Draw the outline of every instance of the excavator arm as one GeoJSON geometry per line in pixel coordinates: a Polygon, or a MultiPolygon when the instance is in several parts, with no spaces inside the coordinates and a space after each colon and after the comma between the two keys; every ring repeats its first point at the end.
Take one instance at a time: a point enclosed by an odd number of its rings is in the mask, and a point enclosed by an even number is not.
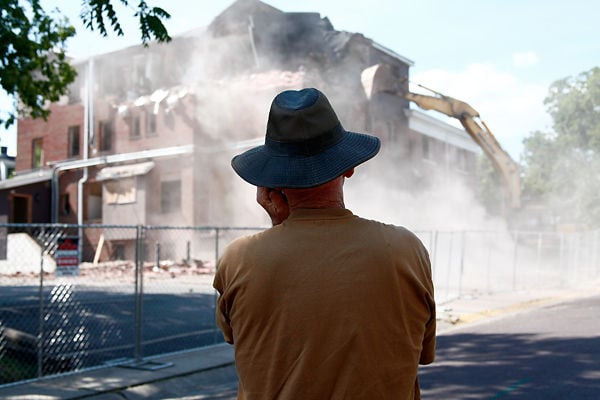
{"type": "Polygon", "coordinates": [[[384,92],[400,96],[416,104],[421,108],[427,110],[434,110],[459,120],[465,130],[480,147],[491,161],[495,169],[501,177],[504,185],[507,199],[513,209],[521,208],[521,190],[520,173],[518,165],[500,145],[485,123],[481,120],[478,112],[467,103],[442,94],[426,88],[434,94],[433,96],[414,93],[407,90],[405,82],[393,78],[388,66],[384,64],[378,64],[364,70],[362,74],[362,83],[368,98],[379,92],[384,92]]]}

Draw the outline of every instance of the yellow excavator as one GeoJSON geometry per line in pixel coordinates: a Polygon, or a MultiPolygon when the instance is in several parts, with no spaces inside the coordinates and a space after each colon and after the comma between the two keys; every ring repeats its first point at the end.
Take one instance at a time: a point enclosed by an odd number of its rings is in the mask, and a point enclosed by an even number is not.
{"type": "Polygon", "coordinates": [[[368,99],[380,92],[387,93],[399,96],[413,102],[423,109],[428,110],[434,110],[451,117],[458,119],[466,131],[480,147],[493,164],[494,168],[501,177],[505,190],[507,203],[514,210],[521,208],[521,187],[519,166],[501,146],[487,126],[481,119],[478,112],[465,102],[453,98],[423,87],[432,92],[433,96],[414,93],[408,90],[408,82],[394,76],[390,66],[386,64],[377,64],[364,70],[361,75],[362,84],[368,99]]]}

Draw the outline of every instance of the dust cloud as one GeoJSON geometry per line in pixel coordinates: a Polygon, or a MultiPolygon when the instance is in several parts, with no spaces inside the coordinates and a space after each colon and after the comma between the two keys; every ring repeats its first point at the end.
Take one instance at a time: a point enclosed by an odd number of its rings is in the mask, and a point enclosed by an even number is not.
{"type": "MultiPolygon", "coordinates": [[[[367,67],[364,60],[336,59],[317,48],[310,61],[297,55],[288,59],[278,52],[261,47],[253,55],[248,42],[248,31],[244,27],[244,34],[233,35],[230,40],[225,36],[198,41],[198,46],[192,50],[194,56],[184,75],[183,83],[192,87],[195,98],[192,114],[198,126],[195,143],[204,161],[196,171],[197,186],[207,193],[200,200],[210,226],[267,228],[271,223],[266,213],[256,202],[256,188],[239,178],[230,166],[231,157],[263,142],[270,104],[274,96],[282,90],[315,86],[327,94],[345,129],[368,133],[366,111],[368,107],[360,82],[360,72],[367,67]],[[314,61],[321,58],[326,61],[326,68],[314,61]]],[[[416,232],[430,252],[436,286],[441,288],[440,297],[452,297],[466,290],[512,290],[545,281],[555,283],[559,281],[564,263],[556,247],[556,238],[520,237],[510,232],[504,218],[490,216],[478,199],[472,182],[468,184],[456,176],[440,173],[422,180],[398,178],[405,172],[409,173],[415,166],[398,164],[383,152],[357,169],[354,176],[347,180],[345,186],[345,203],[356,215],[404,227],[416,232]]],[[[275,32],[280,28],[269,26],[269,32],[275,32]]]]}

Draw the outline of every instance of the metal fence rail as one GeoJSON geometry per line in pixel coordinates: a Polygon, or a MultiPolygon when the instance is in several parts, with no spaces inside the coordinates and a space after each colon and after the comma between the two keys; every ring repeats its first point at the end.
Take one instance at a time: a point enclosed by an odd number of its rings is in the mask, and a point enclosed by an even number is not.
{"type": "MultiPolygon", "coordinates": [[[[77,225],[3,224],[0,228],[0,386],[67,372],[112,364],[121,364],[139,368],[161,368],[146,361],[147,357],[214,344],[223,340],[214,322],[216,296],[212,284],[215,264],[224,247],[237,237],[260,231],[264,228],[77,225]]],[[[430,252],[438,302],[474,292],[494,292],[569,285],[578,281],[598,278],[600,274],[600,231],[571,233],[455,231],[418,231],[418,235],[430,252]]]]}
{"type": "Polygon", "coordinates": [[[586,280],[599,278],[600,274],[600,230],[593,231],[561,233],[557,232],[491,231],[423,231],[417,233],[430,252],[437,301],[441,302],[475,292],[486,293],[554,287],[568,287],[586,280]]]}

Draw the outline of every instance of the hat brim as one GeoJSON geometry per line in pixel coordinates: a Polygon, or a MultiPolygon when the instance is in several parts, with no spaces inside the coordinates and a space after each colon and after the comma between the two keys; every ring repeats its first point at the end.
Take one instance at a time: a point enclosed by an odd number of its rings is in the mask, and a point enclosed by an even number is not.
{"type": "Polygon", "coordinates": [[[341,140],[333,146],[315,155],[309,156],[283,156],[279,154],[274,154],[264,145],[256,147],[234,157],[231,162],[232,167],[239,176],[252,185],[273,188],[305,188],[317,186],[330,181],[375,156],[380,148],[380,140],[376,137],[369,135],[347,131],[341,140]]]}

